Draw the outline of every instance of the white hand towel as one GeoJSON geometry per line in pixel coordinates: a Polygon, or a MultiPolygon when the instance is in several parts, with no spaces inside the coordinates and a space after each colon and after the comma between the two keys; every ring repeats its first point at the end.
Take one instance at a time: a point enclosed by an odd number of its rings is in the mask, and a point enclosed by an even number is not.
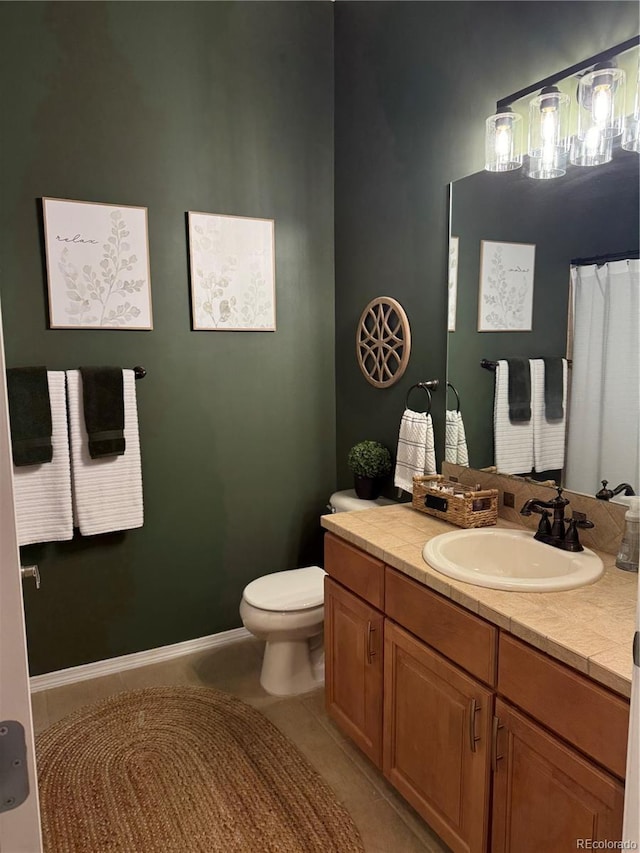
{"type": "Polygon", "coordinates": [[[458,434],[457,457],[457,464],[468,468],[469,464],[468,450],[465,429],[461,413],[457,411],[458,421],[458,434]]]}
{"type": "Polygon", "coordinates": [[[38,465],[13,467],[15,506],[19,546],[44,542],[69,540],[73,538],[71,479],[69,459],[69,444],[65,387],[65,375],[63,371],[47,371],[47,375],[52,421],[52,442],[53,454],[51,462],[38,465]]]}
{"type": "Polygon", "coordinates": [[[445,454],[445,460],[452,463],[468,467],[469,463],[465,431],[461,413],[455,410],[447,410],[446,415],[445,454]]]}
{"type": "Polygon", "coordinates": [[[123,370],[124,424],[125,451],[123,455],[92,459],[89,454],[87,433],[84,420],[82,379],[79,370],[69,370],[67,374],[68,402],[71,445],[74,520],[83,536],[141,527],[143,523],[143,499],[140,450],[134,372],[130,370],[123,370]]]}
{"type": "Polygon", "coordinates": [[[530,473],[533,467],[533,417],[527,422],[520,422],[512,423],[509,418],[508,381],[508,363],[504,360],[499,360],[496,367],[494,406],[494,429],[495,463],[498,472],[507,474],[530,473]]]}
{"type": "Polygon", "coordinates": [[[458,422],[456,417],[457,411],[446,410],[445,437],[445,461],[453,463],[456,463],[457,459],[458,433],[458,422]]]}
{"type": "Polygon", "coordinates": [[[410,493],[413,491],[413,476],[422,476],[436,473],[436,466],[433,429],[431,415],[426,413],[420,413],[405,409],[400,425],[394,481],[394,485],[410,493]]]}
{"type": "Polygon", "coordinates": [[[531,402],[533,426],[534,464],[536,472],[560,469],[564,468],[567,395],[567,361],[563,358],[563,406],[564,416],[556,420],[547,419],[545,409],[545,365],[543,359],[531,359],[531,402]]]}

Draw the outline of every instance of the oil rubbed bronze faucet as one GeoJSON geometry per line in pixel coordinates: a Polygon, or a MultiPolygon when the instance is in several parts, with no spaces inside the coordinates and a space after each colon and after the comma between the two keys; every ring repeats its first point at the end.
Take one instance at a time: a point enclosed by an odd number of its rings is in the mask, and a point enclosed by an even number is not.
{"type": "Polygon", "coordinates": [[[565,508],[570,501],[562,496],[563,488],[557,487],[557,497],[550,501],[535,499],[527,500],[520,511],[522,515],[529,516],[534,512],[539,513],[541,517],[534,539],[569,552],[578,552],[584,550],[579,540],[578,528],[588,529],[594,527],[594,523],[585,518],[573,518],[565,521],[565,508]],[[553,511],[553,522],[550,521],[551,515],[550,509],[553,511]]]}
{"type": "Polygon", "coordinates": [[[625,496],[634,496],[635,494],[633,487],[627,483],[621,483],[612,490],[607,488],[608,480],[601,480],[602,488],[596,493],[595,497],[601,500],[610,500],[623,491],[625,496]]]}

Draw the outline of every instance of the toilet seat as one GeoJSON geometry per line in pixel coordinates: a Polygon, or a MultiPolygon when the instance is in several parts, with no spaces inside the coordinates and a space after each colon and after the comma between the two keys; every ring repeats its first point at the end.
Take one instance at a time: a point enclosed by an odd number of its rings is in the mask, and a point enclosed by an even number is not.
{"type": "Polygon", "coordinates": [[[324,599],[324,570],[317,566],[303,568],[278,572],[258,578],[247,585],[243,594],[244,600],[252,606],[262,610],[284,612],[314,608],[323,605],[324,599]]]}

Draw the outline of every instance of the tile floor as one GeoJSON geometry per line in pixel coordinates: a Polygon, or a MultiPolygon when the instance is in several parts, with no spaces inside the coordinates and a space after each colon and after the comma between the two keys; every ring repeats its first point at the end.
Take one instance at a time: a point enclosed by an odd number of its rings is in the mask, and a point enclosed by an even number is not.
{"type": "Polygon", "coordinates": [[[299,697],[282,699],[266,694],[258,684],[263,645],[251,638],[215,649],[196,653],[164,662],[33,694],[32,703],[36,733],[81,706],[127,689],[176,684],[206,685],[231,693],[260,710],[287,736],[293,741],[324,778],[350,813],[360,832],[367,853],[445,853],[449,850],[410,807],[400,798],[366,757],[341,734],[324,712],[324,698],[322,689],[299,697]]]}

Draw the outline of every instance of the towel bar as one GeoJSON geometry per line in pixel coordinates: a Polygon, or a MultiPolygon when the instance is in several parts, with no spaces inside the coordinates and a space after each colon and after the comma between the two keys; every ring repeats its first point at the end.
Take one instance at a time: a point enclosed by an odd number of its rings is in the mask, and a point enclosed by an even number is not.
{"type": "Polygon", "coordinates": [[[425,390],[429,399],[429,407],[426,414],[430,414],[431,410],[432,400],[431,391],[437,390],[439,383],[439,379],[434,379],[423,382],[418,382],[410,387],[407,392],[405,404],[405,408],[409,410],[409,397],[412,390],[416,388],[425,390]]]}
{"type": "Polygon", "coordinates": [[[446,387],[451,389],[455,395],[456,399],[457,406],[456,411],[459,412],[460,410],[460,398],[457,390],[453,385],[453,384],[447,381],[446,383],[446,387]]]}
{"type": "MultiPolygon", "coordinates": [[[[499,362],[486,359],[482,359],[480,363],[481,367],[488,370],[495,371],[498,363],[499,362]]],[[[572,359],[566,359],[568,368],[572,368],[572,359]]]]}

